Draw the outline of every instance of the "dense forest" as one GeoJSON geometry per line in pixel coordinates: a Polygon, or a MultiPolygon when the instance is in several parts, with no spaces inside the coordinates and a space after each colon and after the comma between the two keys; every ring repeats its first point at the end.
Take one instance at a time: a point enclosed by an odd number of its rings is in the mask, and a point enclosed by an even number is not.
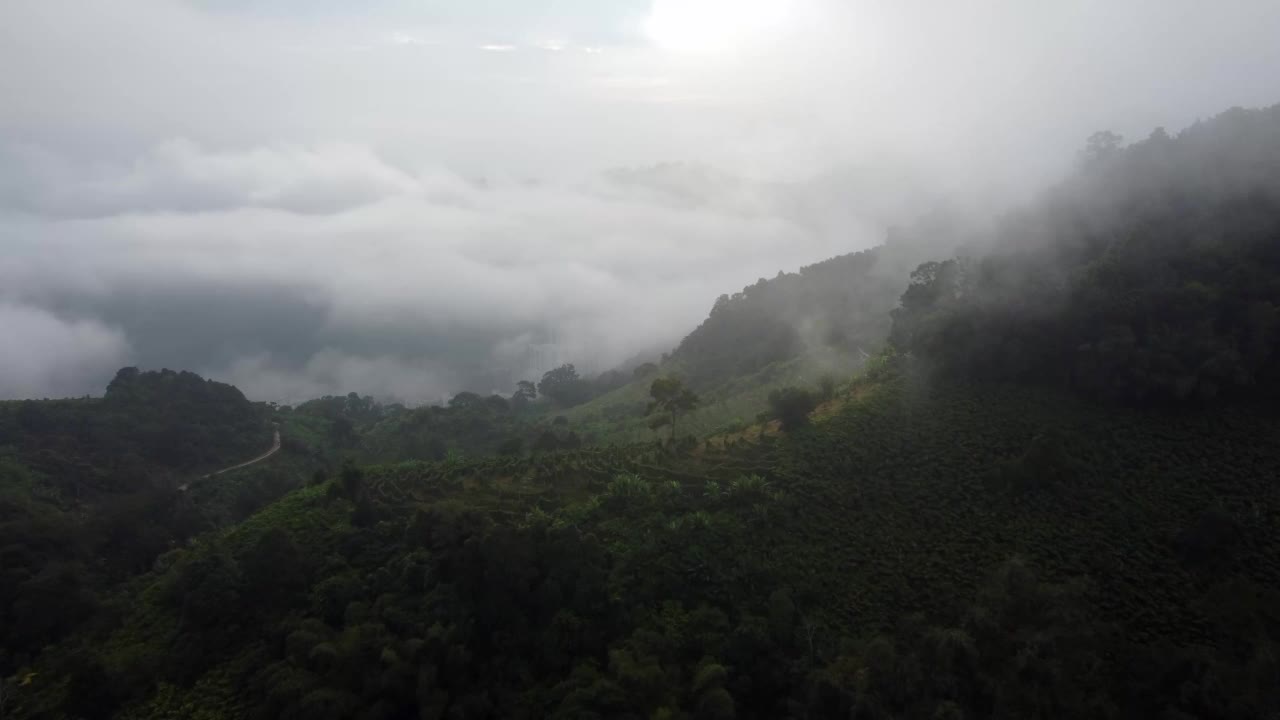
{"type": "Polygon", "coordinates": [[[1046,382],[1125,402],[1208,402],[1223,397],[1272,397],[1277,388],[1280,279],[1274,271],[1280,255],[1280,107],[1263,110],[1233,110],[1173,137],[1158,129],[1146,140],[1122,149],[1116,137],[1104,133],[1091,138],[1080,173],[1054,190],[1039,204],[1004,221],[985,254],[927,263],[918,268],[895,316],[895,345],[937,361],[962,376],[1046,382]]]}
{"type": "Polygon", "coordinates": [[[101,399],[0,402],[0,648],[0,672],[8,675],[30,654],[99,613],[101,595],[109,587],[151,567],[158,555],[210,526],[177,489],[184,478],[255,455],[271,444],[267,407],[250,403],[236,388],[183,371],[142,372],[125,367],[113,379],[101,399]]]}
{"type": "Polygon", "coordinates": [[[1126,146],[1109,132],[1091,137],[1074,174],[1028,207],[999,219],[981,238],[932,216],[873,249],[833,259],[720,298],[705,321],[664,359],[591,381],[565,365],[503,397],[460,393],[443,407],[405,408],[350,394],[279,408],[249,403],[235,389],[186,374],[121,371],[102,398],[0,404],[1,717],[134,718],[1215,718],[1271,718],[1280,713],[1280,424],[1275,409],[1280,261],[1280,108],[1231,111],[1183,131],[1126,146]],[[274,421],[285,448],[263,464],[210,479],[200,474],[262,453],[274,421]],[[698,413],[742,411],[755,410],[728,427],[708,432],[698,413]],[[110,510],[110,500],[136,493],[163,499],[127,514],[110,510]],[[853,357],[857,372],[810,372],[831,352],[853,357]],[[157,536],[144,548],[120,549],[132,533],[157,536]]]}

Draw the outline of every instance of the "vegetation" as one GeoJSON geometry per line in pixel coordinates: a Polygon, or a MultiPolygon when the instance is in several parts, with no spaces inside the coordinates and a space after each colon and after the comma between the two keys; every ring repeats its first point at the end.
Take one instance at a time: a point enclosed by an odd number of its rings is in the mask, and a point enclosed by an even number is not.
{"type": "Polygon", "coordinates": [[[802,388],[787,387],[772,391],[768,399],[773,416],[780,421],[783,430],[792,431],[806,424],[809,419],[809,414],[818,406],[819,398],[815,394],[802,388]]]}
{"type": "MultiPolygon", "coordinates": [[[[1264,308],[1280,299],[1277,238],[1280,111],[1232,112],[1174,138],[1161,134],[1128,149],[1106,133],[1090,139],[1079,174],[961,258],[938,258],[899,275],[900,307],[873,323],[881,249],[730,297],[662,365],[637,368],[626,383],[547,420],[537,413],[567,407],[584,382],[569,365],[509,399],[460,393],[446,407],[409,409],[348,395],[276,411],[286,442],[275,470],[302,477],[284,495],[242,515],[173,514],[182,504],[142,507],[113,543],[153,526],[168,534],[135,555],[106,549],[70,509],[90,501],[57,489],[39,451],[60,447],[79,413],[164,413],[189,405],[212,446],[172,456],[147,443],[148,429],[113,431],[156,477],[177,479],[237,447],[238,427],[258,452],[270,413],[223,389],[123,372],[131,398],[6,405],[0,512],[3,709],[15,717],[396,718],[1262,718],[1280,714],[1280,420],[1273,407],[1275,348],[1264,308]],[[800,317],[818,308],[820,335],[869,352],[860,374],[843,384],[816,369],[824,351],[803,344],[800,317]],[[622,430],[658,412],[673,426],[669,440],[584,444],[603,409],[627,403],[622,430]],[[708,433],[707,420],[733,399],[749,398],[786,432],[746,426],[708,433]],[[831,303],[841,271],[862,311],[831,303]],[[108,572],[91,559],[134,558],[108,572]],[[31,426],[18,412],[62,419],[31,426]]],[[[107,468],[113,452],[79,440],[74,456],[107,468]]],[[[218,499],[217,484],[193,481],[181,497],[218,499]]]]}
{"type": "MultiPolygon", "coordinates": [[[[706,390],[698,390],[699,406],[681,417],[682,432],[699,436],[712,436],[742,431],[754,422],[759,414],[768,410],[768,394],[776,389],[791,386],[812,386],[814,382],[832,373],[851,374],[866,362],[859,356],[820,351],[807,353],[792,360],[774,363],[752,374],[728,379],[706,390]]],[[[653,438],[646,410],[651,399],[649,395],[652,380],[650,376],[641,381],[633,382],[569,410],[565,414],[584,439],[598,444],[642,442],[653,438]]],[[[681,364],[670,360],[664,367],[664,374],[682,376],[681,364]]]]}
{"type": "Polygon", "coordinates": [[[665,377],[654,380],[650,388],[651,401],[645,414],[662,413],[649,425],[656,429],[663,426],[670,426],[672,442],[676,437],[676,422],[679,416],[696,409],[700,401],[697,395],[687,388],[679,378],[665,377]]]}
{"type": "Polygon", "coordinates": [[[1159,129],[1144,141],[1121,150],[1110,136],[1093,137],[1081,172],[1046,197],[1040,205],[1003,223],[985,255],[927,263],[916,270],[894,318],[894,342],[901,348],[926,356],[957,375],[1045,382],[1124,402],[1202,403],[1230,397],[1275,396],[1279,384],[1280,282],[1280,106],[1262,110],[1233,110],[1173,137],[1159,129]]]}
{"type": "MultiPolygon", "coordinates": [[[[183,372],[144,372],[122,368],[100,399],[0,402],[0,649],[0,675],[7,676],[41,648],[104,613],[102,593],[109,587],[151,567],[155,557],[213,525],[213,518],[230,516],[233,499],[198,506],[179,487],[179,480],[256,455],[271,445],[268,408],[250,403],[236,388],[183,372]]],[[[284,492],[280,489],[273,495],[259,497],[249,512],[284,492]]]]}

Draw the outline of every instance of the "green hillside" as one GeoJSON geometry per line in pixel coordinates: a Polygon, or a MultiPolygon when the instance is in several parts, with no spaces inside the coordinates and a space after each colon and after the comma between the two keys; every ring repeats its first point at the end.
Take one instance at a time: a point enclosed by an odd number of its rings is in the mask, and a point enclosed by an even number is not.
{"type": "Polygon", "coordinates": [[[679,377],[701,396],[701,406],[682,421],[680,432],[699,436],[737,431],[755,422],[757,415],[767,410],[769,393],[788,386],[816,387],[825,380],[845,380],[886,344],[892,323],[891,313],[906,287],[910,270],[938,253],[950,253],[969,237],[966,223],[950,213],[928,213],[908,228],[895,229],[881,246],[840,256],[748,285],[739,293],[720,295],[708,316],[660,364],[637,368],[634,377],[622,386],[562,412],[586,439],[599,443],[636,442],[655,438],[646,418],[650,384],[656,375],[679,377]]]}
{"type": "MultiPolygon", "coordinates": [[[[125,717],[239,716],[253,708],[270,717],[338,717],[372,707],[388,718],[431,704],[462,717],[676,716],[731,699],[738,717],[827,716],[824,709],[925,717],[953,702],[1016,717],[1015,708],[1042,707],[1043,716],[1152,716],[1171,706],[1188,713],[1237,707],[1242,718],[1276,703],[1275,686],[1260,685],[1279,620],[1267,600],[1280,580],[1279,513],[1280,427],[1270,414],[1245,408],[1186,415],[1107,409],[1049,390],[929,381],[901,362],[858,384],[840,414],[784,439],[676,454],[646,445],[553,454],[534,459],[375,466],[291,495],[243,524],[171,555],[127,590],[140,601],[112,627],[52,653],[51,667],[92,657],[103,686],[92,690],[123,702],[125,717]],[[943,651],[957,653],[950,679],[925,672],[943,651]],[[1176,677],[1188,688],[1182,699],[1148,692],[1176,677]]],[[[68,691],[55,683],[31,692],[32,712],[68,691]]]]}
{"type": "MultiPolygon", "coordinates": [[[[824,378],[848,378],[863,362],[860,355],[826,349],[806,353],[799,357],[773,362],[758,370],[712,386],[700,394],[700,406],[679,421],[678,430],[681,436],[691,435],[701,437],[739,431],[755,423],[759,414],[767,409],[769,393],[780,388],[792,386],[816,387],[824,378]]],[[[663,435],[650,428],[646,411],[650,401],[649,386],[659,373],[682,377],[683,364],[675,359],[663,364],[659,370],[588,402],[565,411],[570,424],[588,440],[598,443],[626,443],[647,441],[663,435]]]]}
{"type": "MultiPolygon", "coordinates": [[[[263,495],[249,513],[204,513],[202,524],[135,567],[80,588],[91,552],[57,572],[40,568],[77,534],[34,511],[12,523],[14,508],[36,507],[31,455],[7,461],[4,544],[6,628],[15,627],[2,655],[4,711],[21,718],[921,718],[1265,718],[1280,715],[1280,426],[1274,403],[1280,348],[1274,314],[1280,295],[1280,109],[1230,112],[1172,137],[1161,131],[1127,148],[1105,133],[1092,138],[1077,173],[1024,210],[1000,219],[980,242],[916,239],[841,258],[728,295],[661,365],[640,368],[629,382],[589,399],[574,372],[512,401],[461,394],[446,408],[386,407],[352,394],[276,411],[286,443],[280,459],[240,477],[192,484],[187,495],[226,509],[225,487],[263,495]],[[648,402],[663,389],[698,405],[665,441],[648,428],[648,402]],[[826,403],[804,393],[830,372],[826,403]],[[907,260],[927,246],[946,249],[923,264],[907,260]],[[46,634],[29,634],[31,618],[43,619],[46,634]]],[[[136,520],[173,516],[160,505],[136,520]]],[[[143,405],[171,407],[163,394],[143,405]]]]}
{"type": "Polygon", "coordinates": [[[199,480],[202,474],[258,456],[272,445],[271,408],[249,402],[236,388],[181,371],[142,372],[127,367],[119,372],[101,398],[0,402],[0,674],[8,675],[27,665],[44,646],[109,613],[102,601],[111,588],[151,568],[156,557],[206,530],[242,519],[295,487],[310,473],[305,461],[285,453],[269,468],[249,468],[219,477],[217,482],[199,480]]]}

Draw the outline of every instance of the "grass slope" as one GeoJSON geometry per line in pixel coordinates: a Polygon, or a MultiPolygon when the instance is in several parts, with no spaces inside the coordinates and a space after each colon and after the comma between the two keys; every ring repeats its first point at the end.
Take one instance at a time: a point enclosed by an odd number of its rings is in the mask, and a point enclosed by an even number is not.
{"type": "MultiPolygon", "coordinates": [[[[788,361],[774,363],[752,374],[732,379],[700,392],[701,404],[697,410],[679,418],[678,434],[702,437],[732,432],[746,428],[756,421],[756,416],[768,407],[767,397],[772,390],[789,386],[815,387],[821,378],[828,375],[837,378],[847,377],[863,364],[859,357],[824,349],[788,361]]],[[[570,423],[587,441],[599,444],[621,444],[643,442],[667,436],[667,427],[658,432],[649,428],[645,410],[650,400],[649,388],[654,378],[664,375],[683,376],[683,369],[679,361],[668,361],[657,374],[637,379],[626,385],[564,412],[570,423]]]]}

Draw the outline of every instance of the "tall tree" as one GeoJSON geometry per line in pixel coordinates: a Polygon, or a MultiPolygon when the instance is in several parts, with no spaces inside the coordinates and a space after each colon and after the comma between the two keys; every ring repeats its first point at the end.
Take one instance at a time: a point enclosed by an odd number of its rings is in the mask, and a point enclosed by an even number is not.
{"type": "Polygon", "coordinates": [[[512,399],[521,398],[525,401],[532,401],[536,399],[538,394],[535,384],[531,381],[525,380],[517,382],[517,389],[512,399]]]}
{"type": "Polygon", "coordinates": [[[664,377],[653,380],[650,390],[651,401],[646,414],[663,413],[660,423],[653,425],[655,428],[668,423],[671,428],[671,437],[673,441],[676,435],[676,423],[678,416],[696,409],[700,401],[697,395],[687,388],[678,377],[664,377]]]}
{"type": "Polygon", "coordinates": [[[1086,142],[1086,146],[1080,155],[1086,165],[1095,164],[1115,155],[1119,150],[1123,142],[1123,136],[1111,131],[1099,131],[1090,135],[1086,142]]]}
{"type": "Polygon", "coordinates": [[[561,407],[570,407],[587,401],[591,395],[590,384],[581,379],[573,364],[566,364],[545,373],[537,388],[539,393],[561,407]]]}

